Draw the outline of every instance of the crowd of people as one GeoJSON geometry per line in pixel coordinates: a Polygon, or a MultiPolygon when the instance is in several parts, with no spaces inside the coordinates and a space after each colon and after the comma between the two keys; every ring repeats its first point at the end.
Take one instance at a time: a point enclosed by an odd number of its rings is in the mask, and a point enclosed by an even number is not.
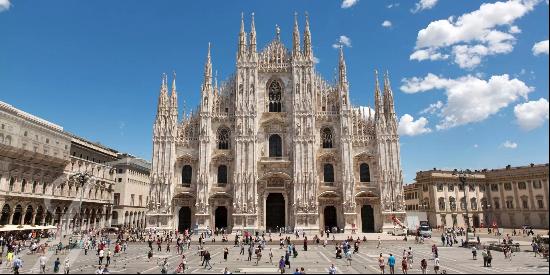
{"type": "MultiPolygon", "coordinates": [[[[72,263],[67,256],[62,262],[60,258],[72,249],[81,249],[85,256],[93,254],[98,258],[94,274],[109,274],[113,259],[128,252],[130,245],[146,245],[147,260],[163,274],[172,273],[187,273],[189,269],[188,258],[199,259],[201,268],[210,270],[214,265],[210,248],[220,237],[222,244],[223,262],[227,262],[232,251],[226,244],[229,237],[224,229],[207,230],[199,234],[187,230],[183,232],[156,230],[125,229],[114,232],[102,230],[91,230],[79,235],[69,236],[65,243],[61,241],[51,247],[48,246],[54,236],[45,232],[33,232],[21,234],[0,235],[1,256],[0,265],[5,256],[5,265],[18,275],[24,265],[19,253],[37,254],[41,273],[70,273],[72,263]],[[45,256],[47,250],[56,251],[53,262],[45,256]],[[169,261],[167,255],[171,256],[175,254],[180,256],[175,265],[169,261]],[[51,272],[48,267],[53,265],[51,272]],[[43,242],[46,238],[50,242],[43,242]]],[[[239,257],[254,267],[266,263],[277,268],[281,274],[294,270],[293,274],[305,274],[305,268],[293,266],[292,262],[301,255],[301,251],[306,252],[311,244],[326,248],[329,244],[334,246],[334,260],[344,260],[346,264],[351,267],[353,258],[367,243],[366,236],[354,238],[350,236],[343,240],[337,241],[334,234],[328,231],[315,235],[309,240],[305,233],[296,231],[291,235],[287,235],[282,232],[265,234],[245,232],[237,232],[234,237],[234,252],[239,251],[239,257]]],[[[423,258],[416,263],[412,247],[403,250],[403,255],[385,254],[382,245],[382,240],[378,237],[375,249],[379,251],[378,264],[381,273],[394,274],[399,267],[404,275],[413,269],[418,269],[425,275],[428,271],[428,266],[432,264],[433,272],[439,273],[441,266],[438,246],[433,244],[431,250],[432,254],[430,259],[423,258]]],[[[477,254],[480,249],[484,267],[491,267],[493,258],[491,250],[477,246],[471,246],[472,259],[477,261],[477,254]]],[[[448,230],[441,235],[442,246],[452,246],[458,243],[457,237],[465,232],[458,230],[448,230]]],[[[505,260],[512,260],[514,251],[511,236],[503,237],[502,248],[505,260]]],[[[547,257],[548,251],[541,243],[540,236],[533,238],[532,247],[535,257],[547,257]]],[[[337,265],[329,262],[326,268],[329,274],[337,274],[337,265]]],[[[231,274],[230,270],[226,267],[223,274],[231,274]]]]}

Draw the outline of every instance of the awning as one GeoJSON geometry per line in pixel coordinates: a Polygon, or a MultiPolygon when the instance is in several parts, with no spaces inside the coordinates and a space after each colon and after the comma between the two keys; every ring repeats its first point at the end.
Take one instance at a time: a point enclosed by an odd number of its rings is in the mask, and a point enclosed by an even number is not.
{"type": "Polygon", "coordinates": [[[29,231],[36,230],[41,230],[56,229],[57,227],[49,225],[47,226],[42,226],[22,225],[5,225],[2,227],[0,227],[0,232],[17,231],[22,231],[31,230],[29,231]]]}

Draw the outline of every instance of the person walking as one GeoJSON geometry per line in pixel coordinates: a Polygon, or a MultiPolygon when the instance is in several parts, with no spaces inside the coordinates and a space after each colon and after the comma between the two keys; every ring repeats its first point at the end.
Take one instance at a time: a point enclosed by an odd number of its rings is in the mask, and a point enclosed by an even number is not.
{"type": "Polygon", "coordinates": [[[477,250],[476,246],[472,246],[472,249],[471,249],[473,260],[477,260],[477,250]]]}
{"type": "Polygon", "coordinates": [[[285,272],[286,262],[283,256],[282,255],[280,261],[279,259],[279,263],[278,267],[281,274],[284,274],[285,272]]]}
{"type": "Polygon", "coordinates": [[[427,261],[426,259],[422,259],[420,264],[421,268],[422,274],[427,274],[427,261]]]}
{"type": "Polygon", "coordinates": [[[211,255],[209,251],[207,250],[206,249],[204,257],[205,261],[205,263],[204,268],[209,267],[209,270],[213,268],[212,267],[210,263],[211,257],[211,255]]]}
{"type": "Polygon", "coordinates": [[[262,254],[261,249],[258,249],[258,251],[256,255],[257,257],[256,265],[259,265],[260,259],[261,261],[262,254]]]}
{"type": "Polygon", "coordinates": [[[40,264],[40,268],[41,274],[46,274],[46,269],[47,259],[45,255],[43,254],[39,259],[40,264]]]}
{"type": "Polygon", "coordinates": [[[487,263],[488,257],[487,252],[484,248],[481,253],[482,253],[483,263],[484,267],[487,267],[487,263]]]}
{"type": "Polygon", "coordinates": [[[273,259],[273,255],[272,248],[270,248],[269,254],[269,258],[270,264],[273,264],[272,259],[273,259]]]}
{"type": "Polygon", "coordinates": [[[99,265],[102,265],[104,256],[104,251],[105,250],[101,249],[99,251],[98,257],[99,261],[99,265]]]}
{"type": "Polygon", "coordinates": [[[408,262],[406,257],[403,257],[401,264],[402,266],[402,270],[403,274],[407,274],[408,268],[408,262]]]}
{"type": "Polygon", "coordinates": [[[488,250],[487,253],[487,267],[492,267],[492,255],[490,250],[488,250]]]}
{"type": "Polygon", "coordinates": [[[382,253],[380,253],[380,255],[378,259],[379,269],[380,267],[381,274],[385,274],[385,260],[382,253]]]}
{"type": "Polygon", "coordinates": [[[70,263],[69,258],[67,258],[65,259],[64,268],[64,274],[69,274],[70,270],[70,263]]]}
{"type": "Polygon", "coordinates": [[[378,236],[378,241],[377,248],[378,250],[381,246],[381,240],[380,236],[378,236]]]}
{"type": "Polygon", "coordinates": [[[438,257],[437,256],[434,260],[434,270],[435,274],[438,274],[440,269],[440,261],[438,257]]]}
{"type": "Polygon", "coordinates": [[[107,250],[106,261],[106,265],[110,265],[111,257],[111,253],[110,249],[107,250]]]}
{"type": "Polygon", "coordinates": [[[388,262],[387,262],[390,269],[390,274],[395,274],[395,263],[396,261],[394,256],[392,255],[394,254],[390,254],[389,259],[388,257],[388,262]]]}
{"type": "Polygon", "coordinates": [[[19,274],[20,270],[22,267],[22,261],[19,256],[13,261],[13,268],[14,274],[19,274]]]}
{"type": "Polygon", "coordinates": [[[331,264],[331,266],[329,268],[329,273],[327,274],[336,274],[337,272],[337,270],[335,266],[333,265],[335,264],[331,264]]]}
{"type": "Polygon", "coordinates": [[[59,258],[57,258],[54,262],[54,266],[53,271],[54,273],[58,273],[60,268],[61,263],[59,258]]]}
{"type": "Polygon", "coordinates": [[[227,259],[229,251],[227,247],[225,248],[224,249],[224,255],[223,258],[224,256],[224,261],[227,261],[227,259]]]}

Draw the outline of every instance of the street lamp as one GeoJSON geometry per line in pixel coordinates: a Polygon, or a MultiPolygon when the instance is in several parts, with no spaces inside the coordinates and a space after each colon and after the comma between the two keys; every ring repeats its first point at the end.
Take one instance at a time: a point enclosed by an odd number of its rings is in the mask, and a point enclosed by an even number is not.
{"type": "Polygon", "coordinates": [[[79,207],[79,211],[78,215],[79,219],[80,230],[81,232],[82,226],[82,204],[84,191],[86,183],[92,178],[92,174],[88,172],[78,172],[70,177],[70,180],[79,184],[80,186],[81,191],[79,207]]]}
{"type": "Polygon", "coordinates": [[[466,182],[467,178],[473,175],[472,171],[468,169],[464,170],[459,170],[455,169],[452,174],[454,175],[452,176],[457,176],[460,182],[460,186],[462,187],[464,193],[464,197],[466,216],[466,224],[467,228],[466,233],[466,245],[468,245],[469,241],[469,234],[467,234],[471,231],[470,227],[470,223],[468,207],[467,192],[466,187],[466,182]]]}

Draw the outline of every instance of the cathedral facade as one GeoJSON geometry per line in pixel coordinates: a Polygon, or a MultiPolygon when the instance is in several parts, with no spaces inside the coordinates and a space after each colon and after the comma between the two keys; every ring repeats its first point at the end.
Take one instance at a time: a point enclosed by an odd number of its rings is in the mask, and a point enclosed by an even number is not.
{"type": "Polygon", "coordinates": [[[280,28],[276,28],[275,38],[261,50],[257,48],[253,13],[249,33],[245,32],[245,22],[241,19],[235,73],[220,85],[213,79],[211,54],[209,45],[200,93],[201,101],[196,110],[179,118],[175,76],[169,89],[167,77],[163,75],[153,133],[153,150],[148,227],[183,231],[187,229],[201,230],[220,228],[235,232],[241,230],[274,232],[283,229],[313,231],[329,229],[363,232],[377,232],[393,228],[405,215],[396,114],[388,74],[384,75],[383,88],[379,87],[377,74],[373,95],[375,99],[375,109],[355,107],[351,105],[344,53],[340,47],[337,78],[333,83],[325,80],[315,70],[309,23],[306,15],[305,30],[300,34],[297,18],[294,24],[292,49],[287,49],[280,39],[280,28]]]}

